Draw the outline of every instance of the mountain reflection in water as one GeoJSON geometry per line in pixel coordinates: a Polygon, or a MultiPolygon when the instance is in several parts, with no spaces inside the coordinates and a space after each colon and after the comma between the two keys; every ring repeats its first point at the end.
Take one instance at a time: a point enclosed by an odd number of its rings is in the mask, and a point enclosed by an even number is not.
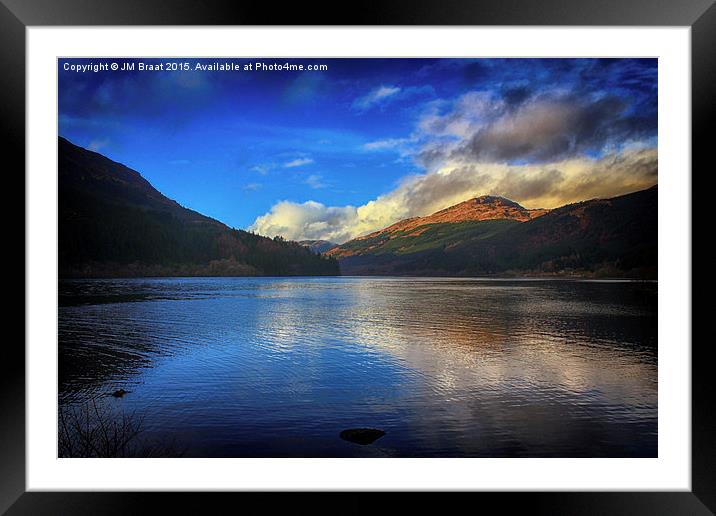
{"type": "Polygon", "coordinates": [[[657,456],[657,287],[656,283],[418,278],[321,277],[317,278],[182,278],[60,281],[59,323],[59,397],[63,407],[101,396],[118,409],[143,413],[147,433],[178,440],[191,456],[307,456],[536,456],[547,457],[598,456],[657,456]],[[362,427],[383,429],[387,435],[365,447],[340,439],[341,430],[362,427]],[[122,398],[109,398],[107,394],[122,387],[130,392],[122,398]]]}

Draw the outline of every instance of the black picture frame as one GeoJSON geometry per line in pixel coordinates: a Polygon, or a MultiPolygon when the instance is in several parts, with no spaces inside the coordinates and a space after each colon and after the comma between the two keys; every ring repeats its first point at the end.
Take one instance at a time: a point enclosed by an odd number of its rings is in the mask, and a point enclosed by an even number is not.
{"type": "MultiPolygon", "coordinates": [[[[25,149],[25,30],[29,26],[139,25],[450,25],[691,26],[692,116],[692,169],[706,169],[711,164],[707,131],[716,107],[716,6],[713,0],[457,0],[448,3],[431,0],[395,0],[378,3],[287,4],[275,5],[269,2],[218,0],[0,0],[0,50],[1,140],[5,145],[5,173],[6,201],[24,191],[25,149]]],[[[6,338],[2,350],[0,385],[0,514],[124,514],[149,512],[154,507],[181,513],[213,513],[213,505],[241,503],[233,508],[263,505],[261,512],[277,510],[277,503],[293,512],[357,513],[378,510],[384,505],[378,493],[312,494],[295,493],[280,497],[268,493],[118,493],[26,492],[25,429],[25,353],[19,339],[6,338]]],[[[455,495],[473,507],[497,504],[501,513],[517,509],[542,514],[715,514],[716,502],[716,420],[713,415],[716,402],[711,381],[710,341],[704,340],[692,345],[692,488],[691,492],[475,493],[455,495]]],[[[445,509],[443,498],[414,492],[401,501],[425,509],[445,509]]],[[[19,233],[18,212],[8,201],[4,209],[6,224],[19,233]]],[[[13,247],[14,264],[26,258],[24,249],[13,247]]],[[[692,206],[698,206],[706,194],[693,189],[692,206]]],[[[16,310],[25,310],[25,304],[15,301],[16,310]]],[[[691,342],[670,342],[675,346],[689,346],[691,342]]],[[[692,272],[698,257],[692,250],[692,272]]],[[[700,220],[691,209],[694,225],[700,220]]]]}

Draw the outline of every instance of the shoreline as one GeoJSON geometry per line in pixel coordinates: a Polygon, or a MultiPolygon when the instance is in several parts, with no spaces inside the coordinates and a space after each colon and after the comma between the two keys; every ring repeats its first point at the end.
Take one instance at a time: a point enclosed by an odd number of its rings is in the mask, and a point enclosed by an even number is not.
{"type": "Polygon", "coordinates": [[[607,276],[603,277],[584,275],[554,275],[486,276],[430,275],[417,275],[413,276],[407,275],[283,275],[279,276],[261,275],[227,276],[217,275],[194,275],[156,276],[72,276],[58,277],[58,281],[106,280],[155,279],[195,279],[199,278],[212,279],[237,278],[261,278],[272,279],[295,278],[337,278],[356,279],[360,278],[383,279],[402,279],[409,280],[422,279],[499,281],[546,281],[550,280],[561,281],[612,282],[658,283],[658,278],[644,278],[621,276],[607,276]]]}

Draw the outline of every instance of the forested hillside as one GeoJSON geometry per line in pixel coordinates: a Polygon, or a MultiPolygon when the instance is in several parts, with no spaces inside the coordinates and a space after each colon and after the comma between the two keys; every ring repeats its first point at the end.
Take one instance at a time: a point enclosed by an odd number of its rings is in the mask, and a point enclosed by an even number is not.
{"type": "MultiPolygon", "coordinates": [[[[446,221],[435,222],[437,214],[419,219],[408,219],[366,236],[357,238],[330,250],[326,253],[339,259],[342,273],[352,275],[480,276],[485,275],[564,275],[657,278],[658,190],[655,186],[649,189],[609,199],[596,199],[568,205],[549,211],[543,210],[532,218],[518,216],[520,206],[512,214],[495,210],[489,211],[495,219],[476,220],[475,214],[450,208],[441,212],[465,213],[462,220],[456,215],[446,221]]],[[[510,201],[492,197],[487,204],[483,201],[472,205],[507,205],[510,201]]]]}
{"type": "Polygon", "coordinates": [[[291,275],[333,275],[339,273],[337,261],[317,254],[302,245],[279,238],[271,239],[240,230],[232,229],[218,221],[183,207],[160,193],[138,173],[97,153],[85,150],[60,137],[58,144],[59,168],[59,267],[60,277],[173,276],[291,275]]]}

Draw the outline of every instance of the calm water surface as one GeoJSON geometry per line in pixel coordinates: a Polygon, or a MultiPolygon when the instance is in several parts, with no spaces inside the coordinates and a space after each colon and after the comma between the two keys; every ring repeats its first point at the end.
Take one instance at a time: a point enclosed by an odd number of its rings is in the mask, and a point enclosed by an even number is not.
{"type": "Polygon", "coordinates": [[[657,456],[657,287],[654,283],[404,278],[332,278],[192,278],[61,281],[60,285],[59,334],[59,399],[62,407],[98,398],[118,410],[142,413],[147,434],[180,442],[187,456],[305,456],[657,456]],[[388,433],[370,446],[361,446],[341,440],[338,433],[350,427],[375,427],[388,433]],[[131,392],[121,399],[108,396],[119,387],[131,392]]]}

